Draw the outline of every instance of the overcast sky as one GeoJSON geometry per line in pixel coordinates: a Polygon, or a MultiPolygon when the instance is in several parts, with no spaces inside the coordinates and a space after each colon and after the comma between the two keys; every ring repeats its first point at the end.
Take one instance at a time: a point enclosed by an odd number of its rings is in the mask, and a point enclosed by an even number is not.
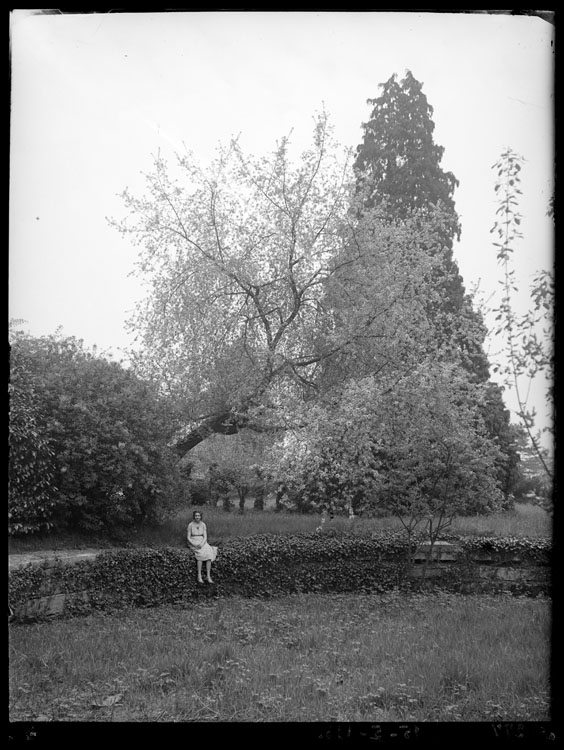
{"type": "MultiPolygon", "coordinates": [[[[487,14],[392,12],[259,12],[143,13],[68,15],[34,15],[20,9],[11,14],[11,70],[10,317],[27,320],[26,328],[35,335],[52,334],[57,328],[117,354],[130,343],[123,324],[142,291],[138,282],[129,277],[137,252],[108,225],[106,216],[122,217],[124,209],[118,194],[127,186],[134,192],[143,188],[142,172],[149,171],[157,150],[169,157],[185,145],[205,161],[217,145],[238,134],[243,148],[257,156],[267,152],[293,128],[296,145],[308,145],[315,112],[325,106],[342,145],[356,147],[371,109],[365,100],[379,96],[379,83],[411,69],[434,110],[435,142],[446,149],[441,165],[461,182],[454,195],[463,235],[454,252],[468,290],[480,279],[484,297],[501,288],[490,231],[495,219],[494,163],[507,146],[526,158],[522,187],[523,239],[516,260],[520,282],[528,284],[534,272],[553,263],[552,223],[546,215],[554,178],[553,129],[553,25],[539,17],[487,14]]],[[[493,358],[498,344],[488,343],[493,358]]]]}

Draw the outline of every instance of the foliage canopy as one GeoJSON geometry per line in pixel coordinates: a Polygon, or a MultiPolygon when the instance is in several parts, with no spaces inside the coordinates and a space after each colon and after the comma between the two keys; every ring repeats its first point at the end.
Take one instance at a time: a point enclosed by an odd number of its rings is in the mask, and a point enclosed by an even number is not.
{"type": "Polygon", "coordinates": [[[130,371],[85,349],[80,341],[58,335],[37,338],[15,331],[11,341],[9,512],[11,533],[25,533],[43,530],[86,529],[112,529],[153,520],[177,498],[175,457],[165,444],[176,424],[174,412],[162,397],[130,371]]]}

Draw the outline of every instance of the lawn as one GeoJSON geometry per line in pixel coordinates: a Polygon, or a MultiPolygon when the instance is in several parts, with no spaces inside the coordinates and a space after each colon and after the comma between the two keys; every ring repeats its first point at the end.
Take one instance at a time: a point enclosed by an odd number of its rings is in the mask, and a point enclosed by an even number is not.
{"type": "Polygon", "coordinates": [[[385,595],[300,595],[271,600],[231,599],[86,617],[73,620],[10,626],[10,721],[292,722],[499,721],[549,721],[550,602],[543,598],[443,594],[403,594],[392,592],[385,595]]]}

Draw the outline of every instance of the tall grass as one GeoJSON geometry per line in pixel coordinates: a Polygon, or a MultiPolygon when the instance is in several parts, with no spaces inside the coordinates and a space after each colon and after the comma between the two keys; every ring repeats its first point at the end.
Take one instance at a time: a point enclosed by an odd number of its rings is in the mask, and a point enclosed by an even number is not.
{"type": "MultiPolygon", "coordinates": [[[[159,526],[126,532],[110,537],[74,534],[10,539],[10,552],[14,553],[50,549],[62,549],[79,547],[138,546],[185,546],[186,526],[191,519],[194,506],[190,506],[159,526]]],[[[291,534],[316,530],[320,523],[320,516],[316,514],[300,514],[281,512],[248,510],[243,514],[205,506],[200,509],[207,524],[210,541],[219,543],[230,538],[247,536],[255,534],[291,534]]],[[[456,518],[448,531],[463,535],[532,536],[549,536],[551,532],[551,517],[540,507],[529,505],[517,505],[514,511],[491,515],[456,518]]],[[[346,530],[359,535],[370,534],[384,530],[403,530],[400,521],[395,517],[373,518],[358,517],[351,522],[348,518],[336,516],[325,523],[324,528],[346,530]]]]}
{"type": "MultiPolygon", "coordinates": [[[[249,510],[242,514],[235,512],[226,512],[219,508],[203,507],[201,510],[207,525],[209,537],[218,542],[235,537],[243,537],[255,534],[289,534],[314,531],[320,524],[320,516],[316,514],[299,514],[282,512],[249,510]]],[[[449,531],[464,535],[529,536],[546,536],[551,534],[551,518],[542,508],[530,505],[517,505],[514,511],[490,515],[455,518],[449,531]]],[[[187,524],[192,518],[193,506],[180,513],[160,527],[140,532],[134,537],[136,542],[144,541],[157,545],[184,545],[187,524]]],[[[358,517],[351,521],[346,517],[336,516],[325,522],[324,529],[346,530],[359,535],[367,535],[387,530],[403,530],[401,523],[396,517],[366,518],[358,517]]]]}
{"type": "Polygon", "coordinates": [[[165,721],[497,721],[549,720],[549,605],[547,600],[504,597],[446,595],[401,595],[395,592],[385,595],[294,596],[275,600],[213,600],[183,608],[179,606],[31,625],[12,626],[10,641],[10,720],[165,721]]]}
{"type": "Polygon", "coordinates": [[[514,511],[495,514],[488,516],[476,516],[455,518],[451,528],[452,532],[464,535],[486,535],[523,537],[528,536],[532,537],[551,536],[552,532],[552,520],[550,515],[543,509],[538,506],[527,504],[516,504],[514,511]]]}

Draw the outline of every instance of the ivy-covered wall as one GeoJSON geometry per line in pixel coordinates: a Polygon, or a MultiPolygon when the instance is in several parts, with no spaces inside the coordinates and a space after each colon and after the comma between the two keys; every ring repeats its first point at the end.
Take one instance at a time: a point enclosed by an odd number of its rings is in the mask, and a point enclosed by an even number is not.
{"type": "Polygon", "coordinates": [[[9,602],[17,618],[57,614],[65,616],[137,606],[154,606],[212,596],[268,597],[303,592],[333,593],[352,592],[382,592],[395,588],[414,588],[422,585],[464,591],[511,591],[521,593],[547,593],[549,586],[551,540],[474,537],[449,537],[448,555],[439,545],[429,563],[424,564],[428,555],[423,546],[415,556],[409,549],[404,534],[393,532],[365,538],[344,533],[320,534],[313,532],[290,536],[260,535],[230,541],[221,546],[213,568],[214,584],[197,584],[196,563],[190,551],[181,549],[128,549],[102,552],[93,560],[66,565],[61,561],[50,567],[29,565],[11,572],[9,578],[9,602]]]}

